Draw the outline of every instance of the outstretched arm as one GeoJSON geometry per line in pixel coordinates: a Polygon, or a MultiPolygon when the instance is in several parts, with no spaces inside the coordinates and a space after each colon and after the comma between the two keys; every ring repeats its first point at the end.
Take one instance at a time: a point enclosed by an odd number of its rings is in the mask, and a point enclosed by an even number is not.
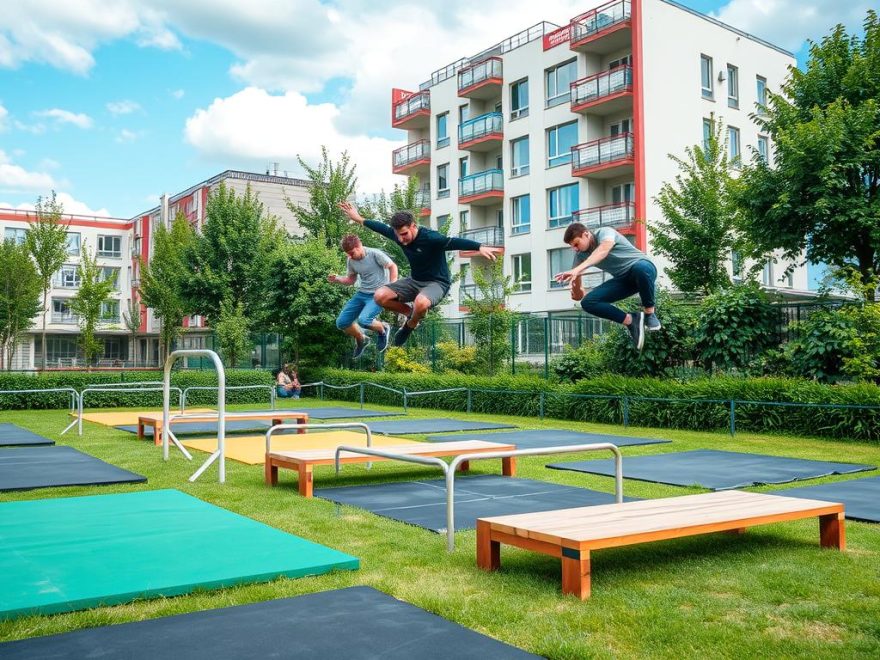
{"type": "Polygon", "coordinates": [[[349,218],[349,220],[358,224],[363,225],[365,221],[353,204],[347,201],[342,201],[338,206],[343,213],[349,218]]]}
{"type": "Polygon", "coordinates": [[[558,282],[563,283],[568,283],[579,277],[586,269],[602,261],[608,254],[614,246],[614,239],[601,242],[589,257],[572,269],[555,275],[554,279],[558,282]]]}
{"type": "Polygon", "coordinates": [[[396,239],[393,229],[384,223],[374,220],[365,220],[351,202],[345,201],[338,205],[340,209],[351,221],[366,227],[392,240],[396,239]]]}
{"type": "Polygon", "coordinates": [[[344,277],[340,277],[334,274],[328,275],[328,282],[333,283],[345,285],[353,285],[357,278],[357,276],[355,273],[348,273],[348,275],[344,277]]]}

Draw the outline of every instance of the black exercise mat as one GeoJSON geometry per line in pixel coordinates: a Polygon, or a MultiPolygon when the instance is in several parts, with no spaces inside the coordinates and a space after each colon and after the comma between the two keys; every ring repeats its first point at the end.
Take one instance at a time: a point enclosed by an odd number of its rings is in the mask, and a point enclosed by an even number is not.
{"type": "Polygon", "coordinates": [[[101,485],[123,483],[142,483],[147,481],[146,477],[120,468],[68,446],[49,446],[43,447],[8,448],[0,450],[0,491],[9,491],[61,486],[84,485],[101,485]]]}
{"type": "Polygon", "coordinates": [[[820,500],[845,504],[845,518],[867,522],[880,523],[880,477],[871,477],[805,487],[772,491],[778,495],[820,500]]]}
{"type": "MultiPolygon", "coordinates": [[[[214,422],[181,422],[170,425],[175,435],[203,435],[217,437],[218,425],[214,422]]],[[[259,420],[230,420],[226,422],[226,433],[244,433],[251,432],[264,433],[269,427],[269,423],[259,420]]],[[[113,428],[131,433],[137,433],[138,425],[121,425],[113,428]]],[[[144,436],[152,438],[154,434],[154,427],[145,425],[144,436]]]]}
{"type": "Polygon", "coordinates": [[[672,441],[655,438],[644,438],[572,431],[566,430],[543,429],[539,430],[522,430],[491,433],[477,433],[435,436],[427,439],[431,442],[447,442],[463,440],[476,440],[514,444],[518,449],[537,448],[606,442],[612,443],[619,447],[667,443],[672,441]]]}
{"type": "Polygon", "coordinates": [[[46,446],[55,445],[54,441],[22,428],[10,423],[0,423],[0,447],[11,446],[46,446]]]}
{"type": "Polygon", "coordinates": [[[401,416],[406,413],[398,412],[379,411],[355,408],[341,407],[322,407],[318,408],[304,407],[303,408],[291,409],[309,413],[310,420],[327,420],[331,419],[380,417],[401,416]]]}
{"type": "Polygon", "coordinates": [[[470,431],[494,429],[516,428],[516,425],[477,421],[470,421],[448,418],[435,418],[431,419],[418,419],[396,420],[377,422],[368,424],[373,433],[389,435],[412,434],[426,434],[459,431],[470,431]]]}
{"type": "MultiPolygon", "coordinates": [[[[477,518],[614,503],[614,494],[532,480],[490,475],[456,478],[454,491],[455,509],[455,527],[457,531],[474,529],[477,518]]],[[[315,489],[315,496],[337,503],[360,507],[379,515],[441,533],[447,531],[445,480],[385,483],[362,486],[315,489]]]]}
{"type": "MultiPolygon", "coordinates": [[[[625,478],[680,486],[700,486],[713,490],[724,490],[764,484],[776,484],[825,476],[833,474],[842,474],[877,469],[869,465],[831,462],[716,450],[695,450],[683,452],[645,456],[626,457],[623,461],[623,473],[625,478]]],[[[610,459],[554,463],[546,466],[553,469],[570,470],[610,476],[614,476],[614,464],[610,459]]]]}
{"type": "Polygon", "coordinates": [[[202,611],[131,623],[106,626],[0,644],[0,656],[6,660],[78,660],[82,658],[124,658],[128,660],[154,660],[158,658],[184,658],[188,660],[214,660],[248,658],[335,658],[349,660],[407,660],[414,658],[429,660],[467,659],[480,660],[522,659],[537,657],[401,601],[369,587],[351,587],[343,589],[246,605],[202,611]]]}

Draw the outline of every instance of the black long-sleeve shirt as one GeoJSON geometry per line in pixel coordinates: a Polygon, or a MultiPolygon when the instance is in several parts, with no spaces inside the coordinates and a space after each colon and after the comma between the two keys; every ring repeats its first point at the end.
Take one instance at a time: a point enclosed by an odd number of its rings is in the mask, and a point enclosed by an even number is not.
{"type": "Polygon", "coordinates": [[[405,245],[400,242],[391,226],[382,222],[374,220],[364,220],[364,226],[386,237],[398,244],[409,261],[412,279],[424,282],[435,281],[443,283],[447,287],[452,283],[445,252],[459,250],[478,250],[482,244],[472,240],[456,237],[448,237],[438,232],[425,227],[420,227],[415,239],[409,244],[405,245]]]}

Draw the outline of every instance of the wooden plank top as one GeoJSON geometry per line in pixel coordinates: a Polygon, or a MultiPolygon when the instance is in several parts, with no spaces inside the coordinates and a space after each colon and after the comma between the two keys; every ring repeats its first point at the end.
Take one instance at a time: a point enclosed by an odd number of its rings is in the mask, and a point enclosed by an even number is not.
{"type": "MultiPolygon", "coordinates": [[[[256,411],[254,412],[232,412],[226,413],[226,418],[232,420],[301,419],[308,419],[308,412],[282,411],[256,411]]],[[[189,416],[170,420],[172,424],[213,422],[218,421],[218,413],[209,413],[209,414],[189,416]]],[[[164,421],[160,412],[157,417],[153,414],[140,416],[137,423],[149,426],[161,426],[164,421]]]]}
{"type": "MultiPolygon", "coordinates": [[[[511,451],[516,449],[515,445],[475,440],[430,443],[426,442],[411,444],[375,447],[382,451],[399,454],[429,456],[452,456],[469,453],[483,453],[501,451],[511,451]]],[[[329,449],[280,451],[271,451],[268,456],[304,462],[335,461],[335,448],[329,449]]],[[[361,460],[374,462],[384,460],[384,457],[371,456],[349,452],[342,452],[340,457],[344,460],[361,460]]]]}
{"type": "Polygon", "coordinates": [[[677,537],[785,520],[843,512],[844,506],[838,503],[732,490],[659,499],[565,509],[534,513],[482,518],[493,530],[516,536],[579,549],[611,547],[646,541],[677,537]]]}

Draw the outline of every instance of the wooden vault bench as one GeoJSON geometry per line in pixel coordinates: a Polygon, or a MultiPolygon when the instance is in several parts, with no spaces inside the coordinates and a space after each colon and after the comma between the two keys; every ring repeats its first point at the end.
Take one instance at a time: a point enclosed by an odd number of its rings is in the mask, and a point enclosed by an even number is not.
{"type": "MultiPolygon", "coordinates": [[[[231,412],[226,414],[227,421],[238,420],[269,420],[272,426],[283,424],[285,420],[292,420],[298,424],[307,424],[309,420],[309,413],[302,412],[280,411],[231,412]]],[[[137,438],[142,440],[145,436],[145,427],[149,426],[154,428],[154,440],[156,445],[162,445],[162,432],[163,420],[161,415],[147,415],[139,417],[137,438]]],[[[200,423],[218,422],[218,417],[216,413],[210,413],[202,415],[197,414],[172,420],[171,424],[200,423]]],[[[303,434],[305,428],[297,432],[303,434]]]]}
{"type": "Polygon", "coordinates": [[[837,503],[739,491],[723,491],[694,495],[487,518],[477,520],[477,565],[487,571],[500,568],[500,547],[502,543],[562,558],[562,593],[575,595],[584,600],[590,596],[590,551],[600,549],[723,531],[740,533],[752,526],[811,517],[819,517],[821,547],[845,549],[844,505],[837,503]]]}
{"type": "MultiPolygon", "coordinates": [[[[265,467],[265,481],[268,486],[275,486],[278,482],[278,468],[297,469],[299,493],[305,497],[313,497],[313,467],[317,465],[334,465],[336,448],[315,450],[287,451],[270,452],[266,454],[265,467]]],[[[485,453],[515,450],[515,445],[473,440],[461,441],[382,446],[380,450],[391,453],[428,457],[450,457],[462,454],[485,453]]],[[[342,451],[339,464],[378,462],[390,459],[373,455],[365,455],[342,451]]],[[[505,476],[515,476],[516,468],[516,458],[502,458],[502,471],[505,476]]],[[[466,461],[459,466],[462,471],[468,470],[469,466],[466,461]]]]}

